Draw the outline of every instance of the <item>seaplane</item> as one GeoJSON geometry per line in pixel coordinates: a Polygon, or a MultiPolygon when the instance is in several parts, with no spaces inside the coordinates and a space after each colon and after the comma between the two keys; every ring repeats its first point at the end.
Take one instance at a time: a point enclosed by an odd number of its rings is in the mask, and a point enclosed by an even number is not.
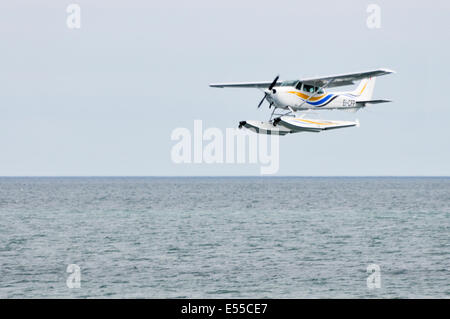
{"type": "Polygon", "coordinates": [[[327,130],[359,126],[359,121],[346,121],[315,119],[306,117],[309,112],[317,110],[339,110],[355,112],[371,104],[387,103],[392,101],[381,99],[372,99],[376,77],[393,73],[394,71],[387,69],[378,69],[369,71],[292,80],[280,81],[278,74],[272,81],[252,82],[212,83],[209,87],[220,88],[258,88],[265,94],[257,106],[258,110],[264,102],[268,102],[269,109],[274,107],[268,121],[245,120],[239,122],[239,128],[244,127],[258,133],[283,135],[301,132],[319,132],[327,130]],[[353,91],[333,92],[328,92],[328,88],[334,88],[353,85],[359,80],[359,85],[353,91]]]}

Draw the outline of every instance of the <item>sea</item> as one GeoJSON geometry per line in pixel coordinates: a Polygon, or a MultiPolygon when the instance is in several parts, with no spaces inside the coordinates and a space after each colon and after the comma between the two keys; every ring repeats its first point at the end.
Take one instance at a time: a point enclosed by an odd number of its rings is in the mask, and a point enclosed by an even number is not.
{"type": "Polygon", "coordinates": [[[450,298],[450,177],[1,177],[0,182],[0,298],[450,298]]]}

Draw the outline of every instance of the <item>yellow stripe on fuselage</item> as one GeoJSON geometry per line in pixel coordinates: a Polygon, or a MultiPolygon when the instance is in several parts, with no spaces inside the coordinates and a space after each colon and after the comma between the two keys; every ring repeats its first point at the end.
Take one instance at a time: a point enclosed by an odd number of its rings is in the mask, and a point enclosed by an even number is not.
{"type": "Polygon", "coordinates": [[[322,94],[322,95],[310,98],[311,97],[306,94],[300,93],[301,92],[292,91],[288,91],[288,93],[294,94],[304,99],[305,100],[311,101],[315,101],[319,100],[324,97],[325,97],[326,94],[322,94]]]}

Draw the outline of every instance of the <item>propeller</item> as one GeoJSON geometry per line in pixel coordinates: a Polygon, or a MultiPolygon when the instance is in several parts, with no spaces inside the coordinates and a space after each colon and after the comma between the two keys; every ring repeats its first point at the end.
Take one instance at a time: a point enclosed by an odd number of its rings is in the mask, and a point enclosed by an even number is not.
{"type": "Polygon", "coordinates": [[[246,125],[246,121],[240,121],[239,124],[238,128],[240,129],[244,126],[246,125]]]}
{"type": "MultiPolygon", "coordinates": [[[[269,91],[271,91],[275,85],[276,85],[279,78],[279,75],[277,75],[268,88],[269,91]]],[[[258,105],[257,108],[261,108],[260,107],[265,100],[268,94],[267,92],[264,92],[264,96],[258,105]]],[[[271,105],[270,106],[271,108],[271,105]]]]}

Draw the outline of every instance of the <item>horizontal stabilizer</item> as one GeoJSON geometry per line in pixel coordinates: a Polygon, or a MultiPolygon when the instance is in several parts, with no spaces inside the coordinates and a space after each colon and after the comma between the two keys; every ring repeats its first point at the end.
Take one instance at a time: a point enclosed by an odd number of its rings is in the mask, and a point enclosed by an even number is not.
{"type": "Polygon", "coordinates": [[[356,101],[356,104],[359,105],[373,104],[377,104],[391,102],[390,100],[383,100],[380,99],[376,100],[370,100],[356,101]]]}

